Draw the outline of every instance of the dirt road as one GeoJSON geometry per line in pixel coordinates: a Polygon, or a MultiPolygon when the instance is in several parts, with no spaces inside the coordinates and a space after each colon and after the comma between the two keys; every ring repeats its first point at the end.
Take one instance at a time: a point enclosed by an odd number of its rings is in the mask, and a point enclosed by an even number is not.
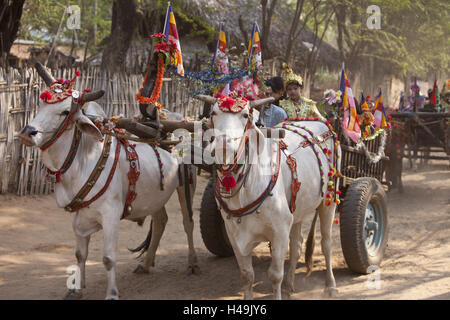
{"type": "MultiPolygon", "coordinates": [[[[450,299],[450,170],[441,162],[437,162],[417,171],[405,171],[404,176],[405,194],[394,191],[388,195],[388,201],[390,229],[388,246],[381,270],[379,288],[367,289],[369,276],[353,274],[346,266],[340,246],[338,226],[334,225],[333,262],[335,276],[339,293],[338,299],[450,299]]],[[[67,267],[76,263],[74,252],[74,241],[69,214],[57,208],[54,195],[42,197],[19,197],[11,195],[0,195],[0,299],[61,299],[66,291],[67,267]]],[[[121,222],[117,274],[117,281],[121,299],[238,299],[242,298],[241,283],[237,264],[234,258],[217,258],[204,247],[199,230],[199,211],[201,196],[207,181],[207,174],[200,177],[194,203],[195,215],[195,244],[202,273],[198,276],[186,274],[187,262],[187,246],[176,194],[167,207],[169,220],[158,251],[155,266],[149,275],[139,275],[131,273],[138,263],[127,250],[138,245],[146,236],[149,224],[148,218],[143,227],[127,221],[121,222]]],[[[325,264],[320,248],[320,234],[318,232],[313,274],[307,279],[303,278],[305,272],[304,257],[298,263],[296,281],[296,292],[290,299],[324,299],[325,264]]],[[[102,262],[103,232],[99,232],[91,237],[86,275],[87,287],[84,292],[84,299],[104,299],[106,289],[106,276],[102,262]]],[[[266,272],[270,263],[270,253],[266,242],[256,248],[253,260],[255,271],[255,299],[272,299],[272,288],[266,272]]],[[[309,228],[309,222],[304,225],[304,234],[309,228]]]]}

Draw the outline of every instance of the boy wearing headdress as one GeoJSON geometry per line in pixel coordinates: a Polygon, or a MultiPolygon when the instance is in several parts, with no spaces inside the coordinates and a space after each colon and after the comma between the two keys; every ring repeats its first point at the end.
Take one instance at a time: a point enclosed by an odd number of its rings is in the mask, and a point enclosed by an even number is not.
{"type": "Polygon", "coordinates": [[[285,73],[284,80],[286,91],[288,98],[280,101],[280,107],[284,109],[287,114],[288,118],[307,117],[317,117],[323,121],[327,120],[322,116],[317,108],[315,101],[306,98],[301,96],[301,91],[303,87],[303,80],[301,76],[294,73],[290,67],[287,64],[283,63],[283,68],[285,73]]]}

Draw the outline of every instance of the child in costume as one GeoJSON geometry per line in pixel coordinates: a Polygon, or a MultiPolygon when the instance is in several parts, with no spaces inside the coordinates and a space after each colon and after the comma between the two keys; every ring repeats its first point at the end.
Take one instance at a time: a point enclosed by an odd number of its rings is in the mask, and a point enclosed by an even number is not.
{"type": "Polygon", "coordinates": [[[283,108],[289,118],[306,117],[317,117],[321,120],[326,121],[326,119],[322,116],[317,108],[315,101],[306,98],[301,96],[301,90],[303,87],[303,80],[301,76],[294,73],[290,67],[287,64],[283,63],[283,68],[285,72],[284,81],[286,92],[288,99],[280,100],[280,107],[283,108]]]}

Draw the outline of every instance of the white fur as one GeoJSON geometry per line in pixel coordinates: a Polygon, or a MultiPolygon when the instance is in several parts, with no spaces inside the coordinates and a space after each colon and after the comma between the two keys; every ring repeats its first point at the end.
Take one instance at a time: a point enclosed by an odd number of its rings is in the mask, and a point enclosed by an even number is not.
{"type": "MultiPolygon", "coordinates": [[[[175,190],[177,190],[182,210],[184,227],[187,234],[189,246],[189,264],[192,268],[196,267],[197,259],[193,244],[193,222],[189,218],[184,191],[178,176],[178,170],[179,166],[176,159],[168,152],[162,149],[158,148],[164,168],[164,191],[160,190],[160,174],[159,165],[154,151],[149,145],[142,143],[135,143],[140,165],[140,175],[136,186],[137,198],[132,204],[133,210],[129,220],[139,220],[151,214],[154,223],[152,240],[143,267],[147,271],[153,264],[157,246],[164,230],[167,218],[164,207],[175,190]]],[[[122,215],[129,182],[127,177],[130,167],[124,148],[121,146],[120,156],[114,176],[106,192],[89,206],[73,214],[73,229],[77,240],[76,245],[77,257],[82,276],[82,289],[85,285],[85,263],[87,258],[90,235],[103,228],[104,234],[104,262],[107,269],[108,281],[106,299],[118,299],[118,291],[115,278],[115,266],[117,250],[119,223],[122,215]]],[[[75,123],[78,127],[82,123],[83,136],[74,161],[69,169],[62,177],[62,182],[56,185],[56,200],[59,207],[67,206],[85,183],[95,166],[102,151],[103,143],[99,141],[95,125],[79,111],[75,118],[75,123]]],[[[51,105],[47,104],[43,105],[30,125],[40,132],[31,138],[38,147],[50,138],[52,134],[64,117],[59,115],[62,111],[70,109],[71,99],[67,99],[59,103],[51,105]]],[[[73,136],[74,124],[72,124],[52,146],[42,153],[42,160],[46,167],[52,170],[56,170],[60,168],[69,150],[73,136]]],[[[114,137],[109,156],[104,169],[95,185],[86,197],[85,201],[91,199],[104,186],[113,164],[118,140],[114,137]]],[[[104,116],[98,105],[91,102],[86,109],[88,114],[104,116]]],[[[195,180],[191,190],[191,197],[195,192],[195,180]]]]}
{"type": "MultiPolygon", "coordinates": [[[[272,192],[272,196],[268,196],[258,211],[239,219],[235,217],[227,218],[228,214],[221,210],[227,232],[238,262],[244,287],[244,298],[249,300],[253,298],[252,287],[254,279],[254,273],[252,265],[252,251],[261,241],[270,241],[271,245],[272,261],[268,271],[269,278],[272,282],[275,299],[281,299],[281,284],[284,273],[284,258],[290,246],[290,258],[288,271],[286,275],[286,283],[290,292],[294,291],[294,278],[297,262],[301,252],[302,241],[301,226],[304,221],[312,218],[316,210],[319,210],[322,239],[322,250],[325,256],[327,269],[326,290],[335,290],[336,285],[332,271],[331,258],[331,229],[336,205],[325,206],[324,199],[319,193],[320,185],[320,177],[318,161],[311,147],[301,148],[293,154],[297,162],[297,172],[301,187],[296,200],[296,211],[292,214],[289,208],[291,197],[291,172],[286,162],[286,156],[282,153],[278,180],[272,192]]],[[[249,204],[258,198],[268,186],[271,176],[264,168],[263,163],[267,163],[273,156],[270,146],[272,142],[267,138],[265,150],[257,157],[257,163],[252,165],[247,182],[234,197],[224,200],[230,209],[239,209],[249,204]]],[[[247,119],[242,116],[249,111],[247,106],[241,113],[223,113],[216,104],[213,109],[215,114],[212,119],[216,130],[231,130],[234,138],[236,132],[243,132],[247,119]]],[[[295,133],[287,131],[283,140],[289,147],[287,154],[291,154],[304,139],[295,133]]],[[[328,131],[327,126],[320,122],[301,122],[319,136],[328,131]]],[[[217,140],[212,148],[225,144],[227,148],[236,151],[240,141],[223,138],[217,140]]],[[[326,176],[325,185],[328,181],[328,163],[323,153],[319,152],[326,176]]],[[[328,139],[326,143],[330,150],[334,150],[332,139],[328,139]]]]}

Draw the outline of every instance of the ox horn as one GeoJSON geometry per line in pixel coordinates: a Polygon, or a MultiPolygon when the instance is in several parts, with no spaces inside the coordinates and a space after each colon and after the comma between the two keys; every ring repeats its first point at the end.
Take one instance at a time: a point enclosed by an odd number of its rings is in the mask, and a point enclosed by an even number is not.
{"type": "Polygon", "coordinates": [[[47,86],[51,86],[52,83],[56,81],[55,80],[52,76],[47,70],[40,62],[36,62],[35,65],[35,67],[38,73],[42,79],[43,79],[47,86]]]}
{"type": "Polygon", "coordinates": [[[269,97],[267,98],[261,99],[250,101],[250,107],[252,108],[257,107],[261,105],[262,105],[275,101],[275,98],[271,97],[269,97]]]}
{"type": "Polygon", "coordinates": [[[196,95],[195,98],[205,102],[207,102],[211,104],[215,104],[217,100],[217,99],[211,96],[207,95],[196,95]]]}
{"type": "Polygon", "coordinates": [[[104,95],[105,91],[103,90],[97,90],[99,91],[89,92],[85,93],[83,97],[83,101],[86,102],[92,101],[96,100],[100,98],[104,95]]]}

